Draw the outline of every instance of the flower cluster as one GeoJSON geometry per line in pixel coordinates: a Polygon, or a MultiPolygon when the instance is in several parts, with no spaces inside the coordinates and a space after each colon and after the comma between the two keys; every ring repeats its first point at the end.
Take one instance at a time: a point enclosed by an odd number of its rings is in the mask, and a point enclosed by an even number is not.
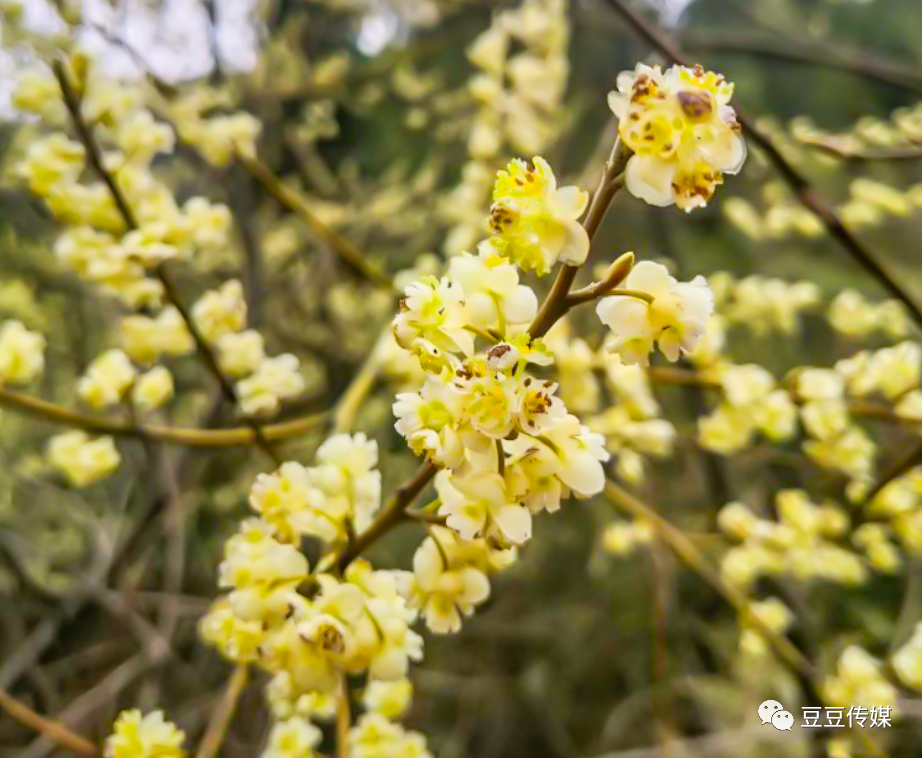
{"type": "MultiPolygon", "coordinates": [[[[158,306],[164,293],[153,271],[165,260],[190,258],[194,249],[225,246],[231,217],[227,208],[196,196],[179,208],[170,190],[152,175],[150,164],[156,155],[172,152],[176,140],[171,126],[157,120],[143,104],[144,94],[138,86],[114,81],[103,75],[96,64],[76,55],[70,59],[63,73],[82,94],[80,105],[82,117],[93,127],[105,153],[103,159],[134,218],[129,221],[104,182],[98,179],[82,180],[88,158],[85,146],[72,140],[61,130],[31,141],[17,171],[35,194],[41,197],[58,220],[69,225],[54,245],[59,258],[83,277],[132,306],[158,306]]],[[[18,106],[48,118],[60,110],[62,91],[50,71],[38,69],[19,84],[19,91],[34,96],[13,97],[18,106]],[[38,77],[45,82],[40,99],[32,82],[38,77]]]]}
{"type": "Polygon", "coordinates": [[[819,290],[815,283],[807,281],[789,283],[779,279],[754,275],[737,279],[727,272],[719,272],[707,278],[714,294],[716,310],[729,322],[744,325],[760,337],[774,331],[791,336],[798,331],[803,314],[817,307],[820,300],[819,290]]]}
{"type": "Polygon", "coordinates": [[[753,241],[780,240],[793,235],[798,235],[810,239],[820,236],[824,230],[820,219],[801,204],[788,196],[786,190],[779,185],[770,182],[765,185],[763,195],[768,206],[763,217],[752,203],[741,197],[728,198],[722,205],[723,213],[731,223],[753,241]]]}
{"type": "MultiPolygon", "coordinates": [[[[824,228],[820,219],[789,195],[786,189],[775,183],[768,183],[763,190],[765,209],[763,213],[751,202],[739,197],[730,199],[723,207],[724,214],[730,222],[753,241],[764,242],[778,241],[797,236],[813,239],[821,235],[824,228]]],[[[881,226],[890,218],[904,218],[922,211],[922,183],[903,189],[861,177],[849,183],[849,198],[835,207],[837,215],[851,228],[859,230],[881,226]]]]}
{"type": "Polygon", "coordinates": [[[839,334],[852,338],[860,338],[867,337],[876,332],[881,332],[894,339],[905,338],[910,333],[910,321],[903,304],[895,300],[887,300],[877,303],[870,302],[859,292],[853,289],[844,289],[837,294],[830,304],[827,313],[828,322],[839,334]]]}
{"type": "Polygon", "coordinates": [[[588,204],[589,194],[575,186],[558,188],[552,169],[542,157],[535,157],[531,166],[519,159],[511,161],[505,170],[498,172],[493,191],[490,225],[493,235],[491,242],[499,254],[513,262],[525,271],[532,270],[540,276],[547,274],[557,262],[578,266],[585,262],[589,248],[589,239],[586,230],[577,220],[582,216],[588,204]]]}
{"type": "Polygon", "coordinates": [[[112,437],[105,436],[92,439],[82,430],[72,430],[55,436],[49,442],[47,448],[48,461],[52,467],[64,473],[70,483],[77,487],[85,487],[107,476],[117,468],[121,459],[112,437]]]}
{"type": "Polygon", "coordinates": [[[4,384],[24,384],[32,381],[40,375],[44,368],[45,338],[41,333],[28,330],[20,321],[5,321],[0,328],[0,387],[4,384]]]}
{"type": "Polygon", "coordinates": [[[243,111],[231,112],[226,111],[231,105],[227,93],[200,86],[170,101],[168,113],[182,142],[193,146],[211,165],[220,166],[230,163],[236,155],[255,156],[256,150],[255,144],[261,130],[261,124],[257,118],[243,111]]]}
{"type": "Polygon", "coordinates": [[[558,395],[571,411],[583,414],[590,429],[605,436],[607,448],[614,458],[614,469],[620,478],[634,484],[641,484],[645,478],[647,457],[661,458],[670,456],[676,434],[674,426],[661,416],[661,409],[653,394],[647,373],[641,365],[625,364],[617,354],[610,353],[603,346],[594,351],[586,341],[572,335],[567,320],[561,320],[547,333],[546,344],[554,356],[557,371],[558,395]]]}
{"type": "Polygon", "coordinates": [[[144,715],[137,709],[121,712],[113,726],[113,733],[106,739],[103,754],[104,758],[183,758],[186,754],[182,747],[186,735],[173,724],[166,720],[162,711],[154,711],[144,715]]]}
{"type": "Polygon", "coordinates": [[[725,580],[744,588],[751,586],[761,576],[790,575],[800,580],[819,579],[849,585],[864,583],[867,577],[865,562],[851,550],[834,542],[849,533],[850,521],[845,511],[831,504],[815,505],[802,490],[784,490],[776,494],[777,521],[760,518],[742,503],[729,503],[718,513],[718,524],[723,532],[742,543],[728,550],[722,559],[721,570],[725,580]]]}
{"type": "Polygon", "coordinates": [[[310,468],[289,460],[274,473],[258,475],[250,494],[250,505],[260,518],[247,520],[226,544],[224,560],[219,568],[219,585],[229,592],[218,599],[201,624],[202,634],[232,660],[254,662],[274,676],[267,692],[272,709],[280,719],[268,748],[269,754],[285,753],[289,741],[313,747],[312,727],[303,719],[329,716],[333,693],[345,675],[366,672],[372,680],[395,681],[405,677],[409,663],[422,657],[422,639],[409,628],[417,614],[401,592],[406,581],[400,572],[376,570],[365,560],[354,560],[340,578],[330,573],[312,573],[300,546],[303,537],[312,537],[330,546],[345,544],[350,534],[366,529],[380,504],[380,474],[377,470],[377,445],[362,435],[342,435],[329,438],[317,452],[317,464],[310,468]]]}
{"type": "Polygon", "coordinates": [[[911,637],[892,657],[891,664],[894,671],[901,682],[918,691],[922,691],[922,623],[917,624],[911,637]]]}
{"type": "Polygon", "coordinates": [[[265,354],[263,337],[257,331],[245,328],[247,317],[247,307],[241,283],[237,280],[229,280],[217,289],[206,292],[193,306],[192,317],[203,337],[217,347],[219,364],[227,375],[236,379],[236,390],[242,413],[253,416],[270,416],[277,412],[282,400],[290,399],[303,392],[305,385],[298,358],[289,352],[270,357],[265,354]]]}
{"type": "Polygon", "coordinates": [[[797,432],[797,408],[786,390],[777,388],[775,380],[767,370],[756,364],[739,365],[721,361],[707,368],[702,374],[718,384],[722,392],[720,404],[708,415],[700,418],[698,422],[698,439],[704,448],[727,456],[749,445],[757,432],[777,443],[792,438],[797,432]]]}
{"type": "Polygon", "coordinates": [[[825,701],[831,704],[845,707],[862,706],[868,709],[890,706],[892,715],[898,714],[897,693],[896,689],[885,677],[882,663],[858,645],[851,645],[843,651],[836,665],[836,672],[825,679],[820,687],[825,701]]]}
{"type": "Polygon", "coordinates": [[[460,182],[445,198],[440,207],[441,215],[453,225],[443,246],[452,255],[475,245],[483,233],[483,208],[493,185],[494,168],[510,150],[533,155],[547,148],[560,131],[560,122],[555,116],[564,97],[570,65],[567,56],[570,28],[567,0],[526,0],[517,8],[505,9],[495,14],[491,26],[477,37],[468,50],[468,57],[477,70],[468,83],[468,92],[478,106],[472,124],[467,128],[469,161],[464,165],[460,182]]]}
{"type": "Polygon", "coordinates": [[[284,541],[298,544],[302,537],[311,536],[332,543],[344,539],[351,530],[363,531],[380,507],[381,477],[377,469],[377,445],[360,433],[353,436],[337,435],[328,439],[317,451],[317,466],[305,467],[294,461],[285,462],[275,473],[258,475],[251,489],[249,501],[252,508],[284,541]]]}
{"type": "Polygon", "coordinates": [[[630,521],[623,521],[619,520],[608,524],[602,534],[601,543],[603,548],[607,553],[617,556],[626,557],[640,547],[650,544],[653,540],[654,534],[651,526],[646,522],[638,520],[630,521]]]}
{"type": "MultiPolygon", "coordinates": [[[[150,413],[171,400],[175,388],[169,368],[156,363],[164,358],[184,356],[194,351],[194,341],[184,317],[173,304],[166,304],[161,269],[170,260],[190,260],[195,252],[225,248],[229,243],[230,211],[202,197],[190,197],[181,207],[151,169],[155,157],[173,152],[175,140],[172,126],[157,119],[144,104],[147,94],[141,84],[115,81],[104,75],[97,63],[76,52],[61,65],[56,78],[49,69],[37,68],[24,74],[12,99],[19,109],[39,115],[54,130],[30,141],[15,171],[65,227],[54,244],[57,257],[80,276],[140,312],[124,316],[119,326],[121,349],[107,349],[89,364],[76,389],[81,399],[96,410],[129,404],[133,411],[150,413]],[[64,93],[61,80],[80,97],[76,105],[95,142],[75,142],[64,131],[64,93]]],[[[206,292],[191,310],[200,334],[218,351],[223,369],[236,380],[242,412],[250,415],[275,413],[281,400],[301,393],[305,384],[293,355],[265,356],[261,335],[246,329],[246,307],[240,282],[231,280],[217,290],[206,292]]],[[[176,103],[182,135],[216,163],[225,163],[236,151],[251,152],[255,131],[252,117],[216,116],[203,121],[189,103],[176,103]]],[[[71,432],[55,438],[49,446],[49,460],[77,486],[87,485],[113,470],[120,460],[111,439],[91,440],[81,433],[71,432]]],[[[0,334],[0,380],[25,382],[41,370],[41,339],[10,323],[0,334]]]]}
{"type": "Polygon", "coordinates": [[[922,469],[914,468],[905,474],[888,483],[865,504],[865,513],[870,522],[864,525],[862,529],[874,529],[865,535],[865,541],[869,552],[873,550],[881,556],[880,561],[887,560],[892,569],[901,563],[890,540],[897,539],[906,551],[914,555],[922,554],[922,469]]]}
{"type": "Polygon", "coordinates": [[[763,600],[751,601],[748,606],[748,613],[746,617],[740,619],[742,627],[739,642],[740,649],[749,655],[762,656],[768,652],[768,642],[763,634],[762,629],[774,634],[784,634],[793,622],[793,615],[786,605],[776,597],[770,597],[763,600]],[[756,625],[752,620],[758,621],[756,625]]]}
{"type": "Polygon", "coordinates": [[[631,194],[655,206],[674,205],[686,211],[705,206],[726,174],[736,174],[746,159],[746,147],[734,110],[729,104],[734,87],[721,76],[697,66],[693,68],[674,66],[663,72],[660,67],[638,64],[634,71],[620,74],[617,81],[617,90],[609,95],[610,107],[619,120],[619,135],[625,146],[633,152],[625,171],[625,186],[631,194]]]}
{"type": "Polygon", "coordinates": [[[802,448],[809,457],[824,467],[842,472],[855,482],[856,489],[866,486],[872,475],[876,447],[863,428],[853,423],[845,397],[846,384],[842,374],[832,369],[804,368],[796,371],[796,390],[798,397],[804,401],[799,412],[804,428],[810,438],[803,443],[802,448]]]}

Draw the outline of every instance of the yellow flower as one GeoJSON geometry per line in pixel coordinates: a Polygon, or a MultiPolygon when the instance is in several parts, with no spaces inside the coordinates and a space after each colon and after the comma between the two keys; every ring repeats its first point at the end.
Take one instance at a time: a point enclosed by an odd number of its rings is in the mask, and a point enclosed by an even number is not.
{"type": "Polygon", "coordinates": [[[589,198],[588,193],[575,186],[559,187],[550,165],[542,157],[535,156],[531,165],[520,159],[512,160],[505,169],[497,172],[491,211],[492,242],[499,255],[508,258],[524,270],[534,270],[539,276],[548,273],[557,261],[572,265],[581,265],[586,259],[589,247],[588,234],[577,220],[585,211],[589,198]]]}
{"type": "Polygon", "coordinates": [[[115,723],[113,734],[105,741],[104,758],[181,758],[186,754],[181,746],[186,735],[174,725],[165,719],[162,711],[155,711],[145,715],[136,709],[122,712],[115,723]]]}
{"type": "Polygon", "coordinates": [[[136,370],[125,353],[117,349],[113,349],[100,354],[88,367],[84,376],[78,382],[77,391],[82,399],[95,408],[102,408],[119,402],[134,381],[136,374],[136,370]]]}
{"type": "Polygon", "coordinates": [[[627,165],[625,173],[626,187],[632,194],[650,204],[660,206],[676,205],[686,211],[706,205],[725,174],[736,174],[741,168],[746,158],[746,146],[733,109],[729,104],[734,88],[722,76],[698,66],[692,68],[674,66],[663,72],[660,67],[638,64],[634,72],[624,72],[618,77],[617,91],[609,94],[609,105],[619,120],[619,135],[624,144],[634,152],[627,165]]]}
{"type": "Polygon", "coordinates": [[[20,321],[6,321],[0,328],[0,385],[6,382],[23,383],[30,381],[40,374],[44,367],[45,338],[39,333],[29,331],[20,321]]]}
{"type": "Polygon", "coordinates": [[[174,392],[174,383],[169,370],[162,366],[156,366],[138,378],[132,390],[132,400],[137,409],[143,411],[150,411],[160,407],[172,397],[174,392]]]}
{"type": "Polygon", "coordinates": [[[118,467],[120,457],[111,437],[101,437],[91,441],[87,434],[79,430],[75,430],[58,435],[50,440],[48,447],[48,456],[50,464],[64,473],[75,486],[80,487],[87,486],[108,475],[118,467]]]}

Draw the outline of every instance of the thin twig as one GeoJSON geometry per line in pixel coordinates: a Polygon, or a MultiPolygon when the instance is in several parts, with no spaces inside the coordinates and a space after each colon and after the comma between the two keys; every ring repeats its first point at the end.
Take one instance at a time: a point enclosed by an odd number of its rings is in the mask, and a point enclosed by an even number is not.
{"type": "Polygon", "coordinates": [[[365,279],[382,288],[393,289],[393,284],[389,277],[367,259],[365,255],[348,239],[331,228],[313,213],[307,200],[299,193],[276,177],[269,167],[257,159],[238,152],[236,157],[238,161],[250,175],[262,185],[265,190],[283,206],[301,218],[348,266],[365,279]]]}
{"type": "MultiPolygon", "coordinates": [[[[798,200],[818,217],[832,237],[894,297],[905,305],[915,321],[922,327],[922,311],[900,284],[884,269],[867,247],[850,232],[833,209],[806,177],[785,158],[769,137],[754,125],[753,121],[737,109],[737,118],[749,139],[761,148],[798,200]]],[[[688,61],[679,49],[655,27],[629,6],[625,0],[603,0],[616,13],[641,37],[673,63],[689,66],[688,61]]]]}
{"type": "Polygon", "coordinates": [[[606,484],[605,492],[610,501],[624,512],[649,524],[655,531],[658,537],[669,547],[679,560],[708,584],[734,609],[745,622],[751,624],[768,642],[779,658],[798,675],[813,680],[815,673],[814,667],[788,639],[769,628],[750,612],[749,601],[744,594],[731,585],[725,583],[689,538],[680,530],[667,521],[647,505],[618,485],[609,480],[606,484]]]}
{"type": "MultiPolygon", "coordinates": [[[[818,703],[824,703],[819,684],[819,676],[814,666],[794,644],[785,636],[776,632],[762,621],[760,617],[750,611],[749,599],[737,588],[724,582],[689,538],[650,507],[609,479],[606,483],[605,492],[611,502],[622,511],[649,524],[664,543],[669,547],[679,560],[708,584],[734,609],[741,620],[756,630],[768,643],[773,654],[797,676],[808,695],[818,703]]],[[[876,758],[881,758],[886,754],[858,729],[852,733],[859,738],[867,752],[876,758]]]]}
{"type": "Polygon", "coordinates": [[[64,725],[40,715],[11,695],[4,689],[0,688],[0,706],[8,715],[30,728],[49,737],[62,746],[79,753],[92,756],[99,756],[99,750],[88,740],[77,734],[64,725]]]}
{"type": "MultiPolygon", "coordinates": [[[[225,429],[211,429],[154,425],[136,425],[126,422],[74,411],[41,399],[0,387],[0,406],[16,412],[41,418],[52,423],[81,429],[91,432],[119,437],[142,438],[190,447],[219,448],[253,445],[256,440],[255,433],[250,427],[237,427],[225,429]]],[[[323,425],[330,418],[327,411],[262,426],[263,435],[269,440],[278,441],[297,436],[323,425]]]]}
{"type": "Polygon", "coordinates": [[[353,560],[358,557],[382,536],[391,530],[394,526],[405,518],[405,510],[422,491],[439,469],[430,460],[419,467],[413,477],[396,489],[389,502],[368,528],[360,534],[344,548],[337,559],[337,566],[340,572],[344,571],[353,560]]]}
{"type": "Polygon", "coordinates": [[[792,44],[789,39],[781,42],[761,34],[750,34],[735,28],[732,35],[716,36],[710,32],[706,34],[694,33],[683,35],[683,43],[690,49],[701,51],[726,52],[760,57],[783,62],[818,66],[842,71],[881,83],[901,87],[914,92],[922,92],[922,79],[917,68],[897,64],[879,57],[869,51],[821,45],[815,39],[808,44],[792,44]]]}
{"type": "Polygon", "coordinates": [[[229,728],[241,696],[249,679],[249,665],[245,663],[238,663],[228,683],[218,707],[213,711],[204,736],[199,745],[195,758],[214,758],[220,749],[229,728]]]}
{"type": "MultiPolygon", "coordinates": [[[[138,229],[139,225],[127,199],[119,187],[113,175],[105,166],[100,148],[94,137],[91,127],[83,117],[79,98],[72,85],[65,65],[60,59],[53,62],[53,70],[61,88],[65,103],[78,136],[86,151],[88,163],[106,186],[127,228],[138,229]]],[[[188,308],[179,295],[178,289],[164,262],[155,268],[155,273],[163,288],[165,297],[178,311],[192,337],[201,358],[218,383],[226,399],[239,409],[239,401],[234,386],[221,369],[215,354],[199,329],[188,308]]],[[[281,464],[281,459],[268,442],[258,422],[247,414],[242,414],[246,424],[253,430],[256,444],[277,464],[281,464]]]]}
{"type": "MultiPolygon", "coordinates": [[[[108,674],[95,686],[76,697],[57,717],[58,721],[70,724],[79,722],[98,709],[115,701],[119,693],[152,668],[162,663],[162,659],[154,658],[145,653],[139,653],[126,661],[108,674]]],[[[42,736],[29,744],[18,758],[44,758],[54,751],[55,745],[48,737],[42,736]]]]}
{"type": "Polygon", "coordinates": [[[922,146],[913,144],[908,146],[882,149],[859,149],[849,148],[843,145],[840,140],[834,137],[799,138],[799,143],[842,161],[852,163],[893,162],[908,162],[922,160],[922,146]]]}
{"type": "Polygon", "coordinates": [[[349,732],[351,727],[351,711],[349,699],[349,689],[346,677],[342,675],[336,694],[336,707],[337,711],[336,726],[336,758],[350,758],[349,732]]]}

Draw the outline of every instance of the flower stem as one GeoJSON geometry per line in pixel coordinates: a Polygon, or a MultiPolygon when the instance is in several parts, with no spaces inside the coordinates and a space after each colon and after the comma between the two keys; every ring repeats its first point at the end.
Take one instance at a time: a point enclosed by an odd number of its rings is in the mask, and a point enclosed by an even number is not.
{"type": "Polygon", "coordinates": [[[353,560],[358,557],[383,535],[387,533],[404,518],[406,509],[422,491],[434,476],[438,469],[430,460],[419,467],[412,478],[397,488],[386,506],[368,528],[357,536],[355,540],[345,547],[337,558],[336,564],[340,572],[344,571],[353,560]]]}
{"type": "MultiPolygon", "coordinates": [[[[622,186],[621,177],[631,152],[622,143],[620,139],[616,140],[606,164],[598,186],[588,209],[583,225],[591,242],[599,228],[614,197],[622,186]]],[[[562,265],[549,293],[542,304],[528,331],[532,338],[542,338],[556,322],[572,307],[568,300],[569,293],[578,272],[580,266],[562,265]]]]}

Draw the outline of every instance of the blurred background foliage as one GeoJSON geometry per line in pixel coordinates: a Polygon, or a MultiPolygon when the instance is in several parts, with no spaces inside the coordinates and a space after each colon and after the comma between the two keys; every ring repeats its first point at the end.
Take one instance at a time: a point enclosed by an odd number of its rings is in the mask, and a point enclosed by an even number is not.
{"type": "MultiPolygon", "coordinates": [[[[798,685],[776,662],[737,655],[737,622],[729,607],[658,545],[619,560],[600,549],[599,534],[614,515],[609,503],[573,501],[554,518],[541,519],[523,561],[496,580],[493,597],[459,637],[427,638],[426,660],[412,674],[417,690],[411,724],[427,732],[434,753],[442,758],[621,756],[791,757],[817,753],[808,737],[745,728],[759,703],[774,692],[796,714],[798,685]]],[[[196,638],[196,622],[211,600],[223,542],[247,513],[246,492],[264,463],[251,448],[199,452],[128,440],[118,443],[125,462],[115,475],[86,490],[71,490],[47,471],[41,455],[49,424],[3,410],[0,420],[0,685],[98,741],[122,707],[161,705],[195,743],[220,692],[229,666],[196,638]]],[[[263,121],[259,155],[282,179],[304,191],[317,215],[390,275],[415,264],[424,252],[440,257],[453,220],[446,210],[468,157],[466,143],[475,106],[465,88],[473,71],[464,51],[505,2],[450,0],[434,3],[432,24],[410,24],[420,2],[392,0],[347,3],[271,0],[257,6],[247,21],[258,30],[259,63],[244,73],[220,53],[206,80],[263,121]]],[[[804,113],[829,132],[849,131],[865,116],[888,120],[893,110],[922,100],[922,11],[917,0],[705,0],[665,2],[637,5],[662,21],[691,55],[735,81],[740,108],[772,125],[789,155],[836,204],[847,201],[851,180],[866,176],[904,190],[920,180],[919,162],[837,162],[786,137],[786,123],[804,113]]],[[[300,357],[309,389],[281,418],[332,407],[343,394],[393,315],[392,295],[355,275],[308,226],[274,201],[239,165],[215,169],[182,146],[156,166],[181,199],[198,194],[229,204],[235,219],[234,246],[184,269],[180,285],[189,298],[235,275],[244,281],[251,324],[265,335],[269,352],[293,352],[300,357]]],[[[723,204],[741,196],[756,205],[786,192],[758,154],[706,210],[687,217],[619,197],[592,249],[593,263],[604,264],[625,250],[669,260],[682,277],[722,270],[815,282],[827,300],[847,286],[880,298],[881,290],[826,236],[754,240],[728,221],[723,204]]],[[[0,188],[0,318],[17,318],[48,336],[48,363],[40,392],[63,405],[75,406],[74,383],[90,359],[113,342],[111,325],[120,308],[58,265],[51,250],[55,226],[39,203],[12,180],[0,188]]],[[[676,456],[652,468],[643,496],[715,557],[725,544],[715,533],[715,510],[729,500],[817,482],[824,475],[783,446],[760,445],[729,463],[695,446],[694,418],[707,404],[696,391],[666,388],[658,396],[680,432],[676,456]]],[[[563,179],[591,188],[615,131],[605,100],[617,73],[651,54],[601,0],[575,0],[570,4],[572,69],[564,103],[552,114],[560,137],[544,152],[563,179]]],[[[877,576],[862,589],[774,587],[799,614],[792,637],[814,660],[828,667],[848,640],[883,654],[922,610],[922,574],[915,564],[905,580],[877,576]]],[[[733,329],[730,352],[738,362],[757,359],[778,375],[797,364],[828,365],[858,348],[832,332],[821,313],[813,313],[792,336],[733,329]]],[[[379,376],[350,425],[378,439],[386,493],[411,473],[416,463],[392,428],[393,382],[379,376]]],[[[920,212],[863,229],[859,234],[898,278],[920,294],[920,212]]],[[[194,360],[175,366],[179,398],[165,422],[233,425],[233,415],[194,360]]],[[[259,686],[249,688],[222,753],[231,758],[260,751],[268,724],[259,686]]],[[[39,758],[61,750],[0,716],[0,753],[39,758]]],[[[375,547],[372,557],[383,565],[406,567],[420,536],[410,525],[375,547]]],[[[8,173],[33,133],[31,125],[10,121],[0,126],[0,160],[8,173]]],[[[922,729],[910,710],[896,737],[894,757],[922,756],[922,729]]],[[[309,462],[323,431],[286,441],[284,457],[309,462]]],[[[896,455],[908,438],[888,430],[883,449],[896,455]]],[[[160,82],[167,103],[187,85],[160,82]]]]}

